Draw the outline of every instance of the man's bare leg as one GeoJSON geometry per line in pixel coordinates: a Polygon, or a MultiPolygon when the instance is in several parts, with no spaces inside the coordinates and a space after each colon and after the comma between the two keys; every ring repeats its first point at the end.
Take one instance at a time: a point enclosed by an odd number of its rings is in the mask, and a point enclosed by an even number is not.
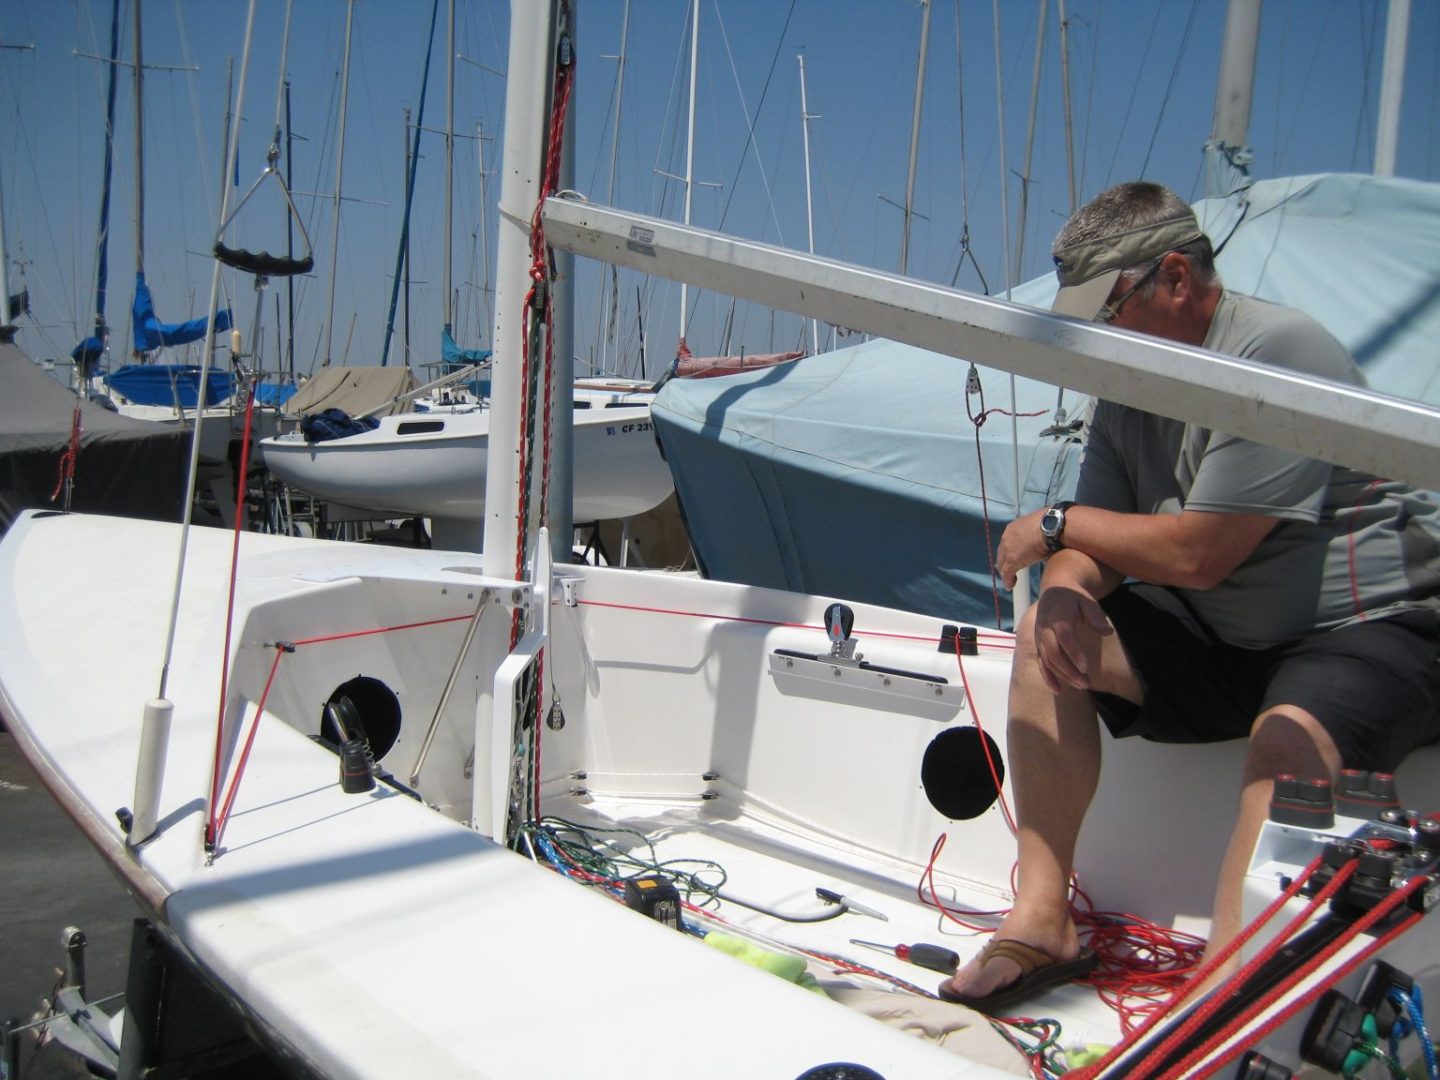
{"type": "MultiPolygon", "coordinates": [[[[1303,779],[1322,778],[1335,779],[1341,766],[1340,754],[1331,737],[1310,713],[1292,706],[1278,706],[1261,715],[1252,727],[1240,800],[1239,813],[1220,870],[1212,916],[1212,925],[1206,955],[1213,956],[1241,931],[1244,879],[1255,845],[1268,814],[1274,778],[1287,772],[1303,779]]],[[[1238,968],[1240,961],[1234,957],[1210,981],[1216,981],[1238,968]]]]}
{"type": "MultiPolygon", "coordinates": [[[[1019,940],[1061,960],[1075,957],[1080,948],[1069,910],[1069,882],[1080,825],[1097,787],[1101,761],[1099,725],[1090,692],[1067,687],[1058,694],[1051,691],[1041,676],[1033,642],[1033,607],[1017,633],[1009,700],[1008,754],[1017,815],[1019,872],[1016,902],[995,933],[995,939],[1019,940]]],[[[1021,972],[1011,960],[995,956],[982,965],[976,960],[962,967],[946,986],[957,997],[979,998],[1014,980],[1021,972]]],[[[1139,690],[1115,635],[1097,637],[1101,660],[1095,684],[1138,698],[1139,690]]]]}

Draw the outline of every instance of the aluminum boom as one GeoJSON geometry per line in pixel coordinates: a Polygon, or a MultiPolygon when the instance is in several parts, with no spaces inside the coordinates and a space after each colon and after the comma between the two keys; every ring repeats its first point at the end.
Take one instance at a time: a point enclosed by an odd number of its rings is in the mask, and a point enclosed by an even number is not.
{"type": "Polygon", "coordinates": [[[1010,372],[1426,488],[1440,487],[1440,411],[1430,406],[1267,366],[900,276],[571,199],[550,198],[543,211],[547,240],[555,247],[615,265],[690,284],[1010,372]]]}

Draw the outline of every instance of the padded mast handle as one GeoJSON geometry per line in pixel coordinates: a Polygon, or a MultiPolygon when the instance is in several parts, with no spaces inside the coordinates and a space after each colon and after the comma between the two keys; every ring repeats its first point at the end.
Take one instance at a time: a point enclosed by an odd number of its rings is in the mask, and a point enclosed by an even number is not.
{"type": "Polygon", "coordinates": [[[279,149],[277,144],[272,144],[267,155],[267,166],[221,225],[213,246],[213,255],[227,266],[250,273],[270,277],[289,277],[309,273],[314,267],[313,249],[308,233],[278,168],[279,149]],[[246,204],[255,194],[265,180],[271,177],[279,185],[287,210],[298,229],[304,246],[303,254],[299,257],[273,255],[265,251],[255,252],[228,246],[224,241],[226,231],[246,204]]]}
{"type": "Polygon", "coordinates": [[[267,251],[253,252],[243,249],[230,248],[217,238],[213,250],[214,256],[227,266],[253,274],[275,277],[299,276],[310,272],[315,265],[312,255],[297,259],[292,257],[272,255],[267,251]]]}

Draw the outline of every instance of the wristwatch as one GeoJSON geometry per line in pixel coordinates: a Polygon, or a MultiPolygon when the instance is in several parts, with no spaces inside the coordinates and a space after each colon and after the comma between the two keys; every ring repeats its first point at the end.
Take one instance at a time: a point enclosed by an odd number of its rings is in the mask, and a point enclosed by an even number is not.
{"type": "Polygon", "coordinates": [[[1063,548],[1063,532],[1065,527],[1066,511],[1074,505],[1073,501],[1060,501],[1047,508],[1040,519],[1040,530],[1048,553],[1053,554],[1063,548]]]}

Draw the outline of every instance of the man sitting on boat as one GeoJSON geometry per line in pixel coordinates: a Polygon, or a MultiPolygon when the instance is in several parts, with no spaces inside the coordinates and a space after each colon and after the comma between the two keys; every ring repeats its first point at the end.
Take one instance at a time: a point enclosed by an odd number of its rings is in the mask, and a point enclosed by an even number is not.
{"type": "MultiPolygon", "coordinates": [[[[1096,410],[1074,500],[1018,518],[1001,537],[996,562],[1009,587],[1024,568],[1046,559],[1039,597],[1018,628],[1009,704],[1009,747],[1019,823],[1017,897],[986,950],[941,987],[942,996],[991,1012],[1091,969],[1096,960],[1081,944],[1067,904],[1076,838],[1101,771],[1100,719],[1114,736],[1186,743],[1249,737],[1238,818],[1220,869],[1209,946],[1213,953],[1239,932],[1244,875],[1278,775],[1334,779],[1342,767],[1389,772],[1414,748],[1440,738],[1440,515],[1433,497],[1387,480],[1103,401],[1096,410]]],[[[1215,271],[1211,242],[1184,201],[1161,185],[1133,181],[1105,191],[1071,217],[1053,245],[1059,283],[1054,311],[1355,385],[1364,379],[1344,347],[1306,314],[1225,290],[1215,271]]]]}

